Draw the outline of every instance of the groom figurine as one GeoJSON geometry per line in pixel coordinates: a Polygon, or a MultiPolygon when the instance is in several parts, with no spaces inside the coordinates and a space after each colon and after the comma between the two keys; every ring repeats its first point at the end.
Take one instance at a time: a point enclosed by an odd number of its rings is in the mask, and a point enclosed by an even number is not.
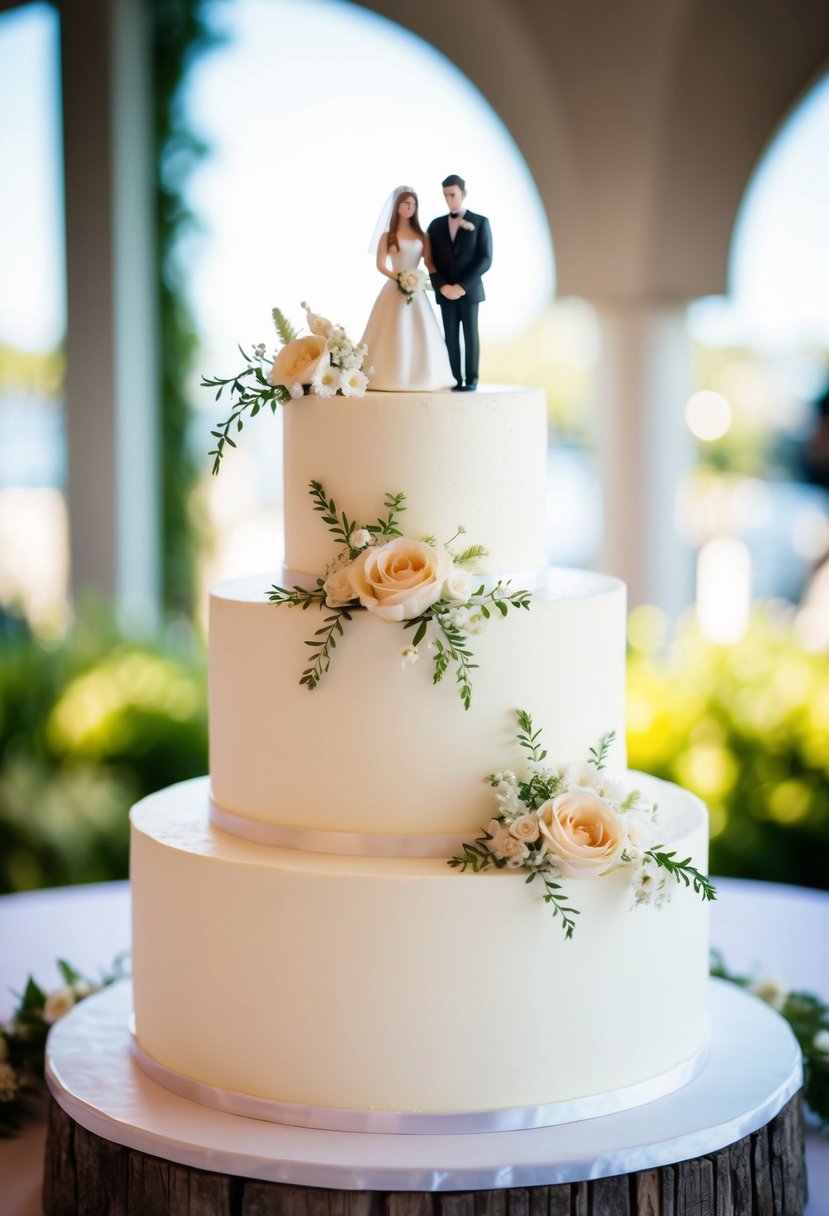
{"type": "Polygon", "coordinates": [[[478,383],[479,349],[477,314],[479,303],[485,299],[482,276],[489,269],[492,259],[492,239],[488,218],[465,209],[466,185],[464,179],[453,173],[442,182],[443,192],[449,211],[448,215],[434,219],[428,227],[434,270],[430,276],[440,307],[448,355],[455,384],[453,391],[475,391],[478,383]],[[464,375],[462,375],[459,330],[463,328],[465,355],[464,375]]]}

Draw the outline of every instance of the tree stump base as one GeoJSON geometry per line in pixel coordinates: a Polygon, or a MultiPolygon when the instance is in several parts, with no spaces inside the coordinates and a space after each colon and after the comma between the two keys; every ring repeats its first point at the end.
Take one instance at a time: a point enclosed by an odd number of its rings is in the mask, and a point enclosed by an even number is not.
{"type": "Polygon", "coordinates": [[[698,1158],[632,1174],[558,1185],[459,1192],[408,1192],[327,1189],[268,1182],[212,1173],[154,1157],[106,1140],[87,1131],[68,1116],[53,1098],[50,1102],[44,1182],[44,1216],[432,1216],[801,1216],[806,1202],[806,1180],[800,1095],[795,1095],[765,1127],[716,1152],[698,1158]]]}

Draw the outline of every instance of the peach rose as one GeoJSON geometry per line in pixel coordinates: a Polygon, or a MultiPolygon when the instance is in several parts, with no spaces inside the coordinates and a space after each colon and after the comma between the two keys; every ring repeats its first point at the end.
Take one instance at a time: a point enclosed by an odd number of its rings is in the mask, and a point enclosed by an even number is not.
{"type": "Polygon", "coordinates": [[[400,537],[380,546],[369,548],[358,556],[349,568],[351,584],[362,606],[388,621],[401,621],[417,617],[440,598],[445,577],[452,559],[445,550],[437,550],[425,542],[400,537]]]}
{"type": "Polygon", "coordinates": [[[562,875],[569,877],[597,875],[610,869],[622,853],[625,841],[625,828],[620,814],[595,794],[580,789],[559,795],[538,809],[540,831],[554,857],[562,875]]]}
{"type": "Polygon", "coordinates": [[[311,336],[297,339],[286,344],[279,352],[273,364],[268,378],[271,385],[283,385],[289,388],[295,384],[305,385],[311,383],[319,365],[327,350],[325,338],[321,336],[311,336]]]}

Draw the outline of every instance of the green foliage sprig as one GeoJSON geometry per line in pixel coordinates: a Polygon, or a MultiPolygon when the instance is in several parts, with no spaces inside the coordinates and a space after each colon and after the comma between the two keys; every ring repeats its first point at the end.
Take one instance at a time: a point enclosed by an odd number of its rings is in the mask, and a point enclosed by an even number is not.
{"type": "Polygon", "coordinates": [[[290,400],[290,394],[286,386],[270,384],[263,369],[270,362],[261,346],[257,347],[249,355],[240,345],[239,350],[246,363],[245,368],[235,375],[227,378],[215,377],[202,377],[201,387],[216,388],[215,400],[219,400],[227,388],[233,404],[229,416],[210,433],[217,440],[216,447],[208,453],[215,458],[211,469],[214,475],[218,474],[226,445],[234,449],[236,445],[231,433],[242,432],[245,417],[254,418],[264,406],[269,406],[275,414],[278,405],[290,400]]]}
{"type": "MultiPolygon", "coordinates": [[[[501,582],[488,592],[483,583],[462,604],[440,598],[420,614],[400,622],[405,629],[415,629],[413,641],[403,652],[404,663],[414,661],[419,657],[418,648],[426,640],[433,659],[433,684],[439,684],[453,665],[459,694],[465,709],[470,709],[472,694],[471,674],[477,667],[469,642],[468,627],[474,619],[476,630],[495,616],[506,617],[511,609],[529,609],[532,595],[526,590],[511,591],[501,582]]],[[[386,492],[384,499],[385,515],[361,525],[340,508],[317,479],[308,483],[313,506],[339,547],[339,552],[329,569],[343,570],[379,541],[401,537],[398,518],[407,509],[405,493],[386,492]]],[[[300,683],[313,691],[330,667],[331,655],[343,633],[343,622],[351,619],[351,611],[361,608],[356,594],[346,604],[328,601],[327,580],[318,577],[314,589],[272,587],[267,596],[272,603],[307,608],[313,605],[331,608],[332,614],[305,644],[315,650],[314,662],[302,673],[300,683]]],[[[453,564],[468,564],[487,553],[482,545],[470,545],[460,556],[452,555],[453,564]]],[[[448,547],[466,529],[460,526],[444,547],[448,547]]],[[[432,536],[422,542],[438,547],[432,536]]]]}
{"type": "Polygon", "coordinates": [[[714,901],[717,897],[716,887],[710,880],[691,864],[690,857],[680,861],[676,861],[676,852],[666,852],[657,847],[646,851],[645,855],[687,887],[692,886],[695,894],[701,895],[703,901],[714,901]]]}
{"type": "Polygon", "coordinates": [[[558,879],[562,872],[577,880],[581,875],[570,868],[565,855],[558,856],[560,824],[553,801],[559,794],[585,792],[606,805],[600,816],[603,826],[610,824],[610,833],[594,845],[596,853],[583,852],[582,863],[595,882],[619,867],[631,868],[633,906],[650,903],[659,908],[667,897],[664,878],[655,883],[652,868],[660,869],[707,901],[716,898],[716,891],[710,880],[692,865],[690,857],[678,862],[676,852],[665,852],[660,845],[644,850],[630,842],[640,838],[657,809],[641,805],[638,791],[622,792],[617,781],[608,781],[600,776],[615,736],[611,730],[590,751],[586,766],[572,777],[568,769],[545,766],[548,753],[528,711],[517,710],[517,743],[527,755],[529,775],[521,778],[508,771],[489,776],[500,810],[474,843],[464,842],[461,853],[447,860],[451,867],[478,873],[492,867],[526,871],[528,884],[540,877],[545,889],[543,900],[562,924],[566,941],[572,938],[578,909],[570,905],[558,879]],[[632,837],[624,818],[638,816],[632,837]]]}

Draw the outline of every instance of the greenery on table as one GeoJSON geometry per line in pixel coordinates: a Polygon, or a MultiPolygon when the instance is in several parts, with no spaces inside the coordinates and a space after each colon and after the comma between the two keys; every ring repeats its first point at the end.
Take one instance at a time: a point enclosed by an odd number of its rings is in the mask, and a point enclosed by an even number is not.
{"type": "Polygon", "coordinates": [[[829,1130],[829,1007],[817,995],[802,991],[790,991],[782,987],[779,981],[757,976],[747,976],[729,971],[721,955],[712,950],[711,974],[751,991],[776,1009],[789,1024],[802,1051],[804,1071],[804,1100],[825,1130],[829,1130]]]}

